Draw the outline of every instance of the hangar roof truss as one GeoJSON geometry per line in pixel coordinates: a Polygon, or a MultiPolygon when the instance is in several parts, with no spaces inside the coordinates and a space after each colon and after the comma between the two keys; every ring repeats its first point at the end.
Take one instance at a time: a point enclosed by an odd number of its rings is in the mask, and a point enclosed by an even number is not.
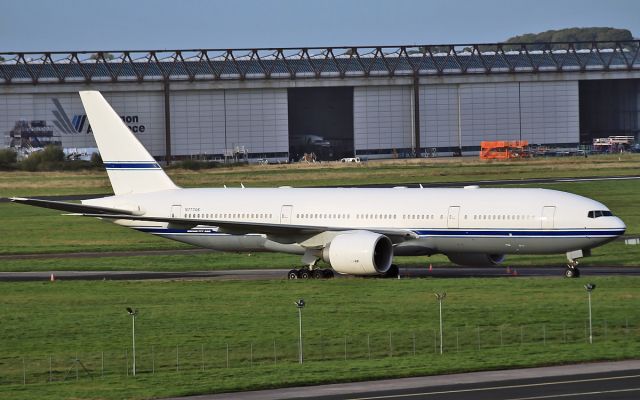
{"type": "Polygon", "coordinates": [[[6,84],[36,83],[166,81],[250,80],[367,77],[428,76],[447,75],[584,71],[640,70],[640,41],[621,42],[577,42],[466,44],[410,46],[346,46],[315,48],[148,50],[15,53],[0,53],[0,82],[6,84]]]}

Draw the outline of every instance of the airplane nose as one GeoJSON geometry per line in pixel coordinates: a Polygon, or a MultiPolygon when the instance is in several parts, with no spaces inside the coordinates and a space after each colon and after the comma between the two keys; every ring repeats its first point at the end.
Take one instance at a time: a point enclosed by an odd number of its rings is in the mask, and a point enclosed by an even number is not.
{"type": "Polygon", "coordinates": [[[626,226],[624,222],[619,218],[618,217],[614,217],[615,219],[613,222],[614,227],[612,228],[621,230],[623,231],[619,234],[622,235],[626,230],[626,226]]]}

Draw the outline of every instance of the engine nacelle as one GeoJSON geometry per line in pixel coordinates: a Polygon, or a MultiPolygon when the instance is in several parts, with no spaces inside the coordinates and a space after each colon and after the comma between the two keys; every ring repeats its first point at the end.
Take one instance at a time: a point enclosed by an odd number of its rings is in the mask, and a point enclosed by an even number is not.
{"type": "Polygon", "coordinates": [[[328,262],[336,272],[343,274],[360,275],[369,275],[382,274],[388,271],[391,265],[393,256],[393,248],[391,240],[387,237],[383,235],[366,231],[356,231],[337,235],[323,251],[322,256],[324,261],[328,262]]]}
{"type": "Polygon", "coordinates": [[[494,266],[498,265],[504,261],[505,256],[500,254],[469,253],[454,253],[452,254],[446,254],[450,261],[458,265],[465,266],[479,267],[488,266],[494,266]]]}

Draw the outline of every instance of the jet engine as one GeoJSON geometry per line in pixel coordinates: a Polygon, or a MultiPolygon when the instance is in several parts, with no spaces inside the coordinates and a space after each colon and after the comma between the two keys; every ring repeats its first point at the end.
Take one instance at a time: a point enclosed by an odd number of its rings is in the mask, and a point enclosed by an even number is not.
{"type": "Polygon", "coordinates": [[[498,265],[504,261],[505,256],[500,254],[469,253],[454,253],[452,254],[446,254],[450,261],[458,265],[465,266],[479,267],[486,266],[494,266],[498,265]]]}
{"type": "Polygon", "coordinates": [[[383,274],[388,271],[391,265],[393,256],[393,248],[391,240],[387,237],[383,235],[366,231],[355,231],[337,235],[323,251],[322,256],[323,260],[329,263],[335,271],[342,274],[361,275],[368,275],[383,274]]]}

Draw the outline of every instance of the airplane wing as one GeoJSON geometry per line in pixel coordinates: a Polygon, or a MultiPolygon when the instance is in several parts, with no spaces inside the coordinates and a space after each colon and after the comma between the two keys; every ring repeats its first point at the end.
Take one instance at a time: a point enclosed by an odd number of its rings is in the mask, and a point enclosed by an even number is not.
{"type": "MultiPolygon", "coordinates": [[[[126,214],[74,213],[72,215],[120,220],[144,221],[169,223],[173,226],[181,226],[189,229],[198,226],[209,226],[218,227],[220,232],[235,234],[263,233],[268,235],[287,236],[313,236],[323,232],[331,232],[361,229],[359,228],[351,228],[324,226],[316,226],[285,224],[280,224],[249,222],[193,219],[164,217],[149,217],[126,214]]],[[[412,239],[419,238],[417,234],[411,230],[399,229],[382,229],[368,228],[366,230],[384,235],[390,238],[394,244],[412,239]]]]}
{"type": "MultiPolygon", "coordinates": [[[[70,213],[69,215],[102,218],[116,220],[144,221],[168,223],[175,227],[181,227],[185,229],[190,229],[199,226],[207,226],[218,227],[220,232],[235,234],[261,233],[283,237],[310,237],[325,232],[334,232],[354,230],[359,228],[352,228],[324,226],[315,226],[248,222],[162,217],[155,217],[136,215],[134,211],[64,202],[38,199],[22,198],[10,198],[13,202],[63,211],[70,213]]],[[[408,240],[418,238],[417,234],[411,230],[401,229],[380,229],[370,228],[366,230],[387,236],[394,243],[399,243],[408,240]]]]}
{"type": "Polygon", "coordinates": [[[118,214],[130,216],[135,214],[135,212],[128,210],[86,205],[77,203],[64,202],[40,199],[26,198],[13,197],[9,199],[13,202],[35,206],[63,211],[73,213],[89,213],[98,215],[107,214],[118,214]]]}

